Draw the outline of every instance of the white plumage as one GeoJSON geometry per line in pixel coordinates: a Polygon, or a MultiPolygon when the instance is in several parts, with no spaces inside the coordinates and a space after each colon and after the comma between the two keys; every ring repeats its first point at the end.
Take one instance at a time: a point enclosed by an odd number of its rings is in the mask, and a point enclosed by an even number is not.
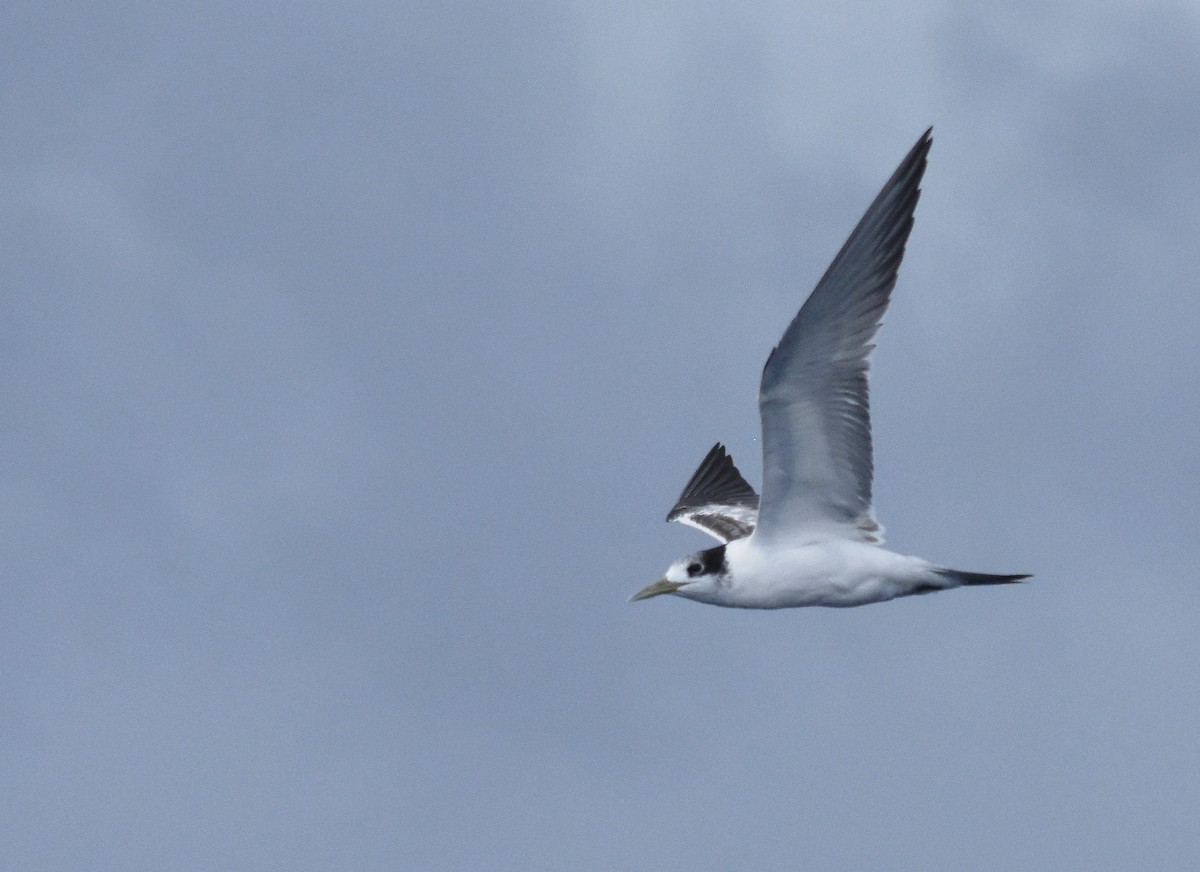
{"type": "Polygon", "coordinates": [[[883,533],[874,517],[871,494],[873,470],[867,375],[872,341],[886,309],[911,228],[932,136],[927,130],[886,183],[770,355],[763,371],[759,396],[763,441],[763,493],[760,501],[719,443],[711,450],[689,482],[668,518],[697,526],[721,540],[723,544],[679,560],[658,580],[631,597],[635,600],[670,594],[717,605],[748,608],[815,606],[854,606],[961,586],[1017,582],[1029,575],[994,575],[951,570],[880,548],[883,533]]]}

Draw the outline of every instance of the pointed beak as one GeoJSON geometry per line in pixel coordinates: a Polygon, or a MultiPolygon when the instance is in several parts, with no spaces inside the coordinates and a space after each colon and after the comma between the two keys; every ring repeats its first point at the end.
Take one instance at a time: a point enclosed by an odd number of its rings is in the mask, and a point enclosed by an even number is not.
{"type": "Polygon", "coordinates": [[[673,593],[685,585],[683,582],[673,582],[664,578],[652,583],[633,595],[629,601],[634,602],[650,598],[664,594],[673,593]]]}

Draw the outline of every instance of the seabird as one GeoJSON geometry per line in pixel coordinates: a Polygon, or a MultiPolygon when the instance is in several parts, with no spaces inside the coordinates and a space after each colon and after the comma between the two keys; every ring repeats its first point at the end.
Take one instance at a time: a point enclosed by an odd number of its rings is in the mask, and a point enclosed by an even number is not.
{"type": "Polygon", "coordinates": [[[1017,583],[1031,575],[996,575],[953,570],[882,548],[882,531],[872,511],[872,450],[868,397],[868,358],[894,286],[911,228],[932,138],[932,128],[923,135],[879,193],[765,362],[759,392],[763,458],[763,489],[761,501],[719,442],[705,457],[666,519],[698,527],[723,543],[674,562],[663,577],[632,596],[631,602],[668,594],[720,606],[764,609],[810,606],[850,607],[970,585],[1017,583]]]}

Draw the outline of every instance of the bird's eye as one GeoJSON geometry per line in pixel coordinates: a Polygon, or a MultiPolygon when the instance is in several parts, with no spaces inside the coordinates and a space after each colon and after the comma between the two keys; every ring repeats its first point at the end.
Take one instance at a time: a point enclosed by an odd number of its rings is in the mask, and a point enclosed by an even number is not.
{"type": "Polygon", "coordinates": [[[687,570],[689,577],[694,577],[700,574],[703,568],[701,564],[697,562],[694,562],[688,565],[687,570]]]}

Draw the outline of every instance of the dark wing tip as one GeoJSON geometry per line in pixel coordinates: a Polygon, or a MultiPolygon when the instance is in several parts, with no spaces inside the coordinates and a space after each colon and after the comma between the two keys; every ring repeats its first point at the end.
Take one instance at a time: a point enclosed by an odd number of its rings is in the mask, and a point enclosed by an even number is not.
{"type": "Polygon", "coordinates": [[[909,187],[917,190],[926,167],[928,154],[933,143],[931,126],[922,135],[914,145],[883,188],[881,194],[895,187],[909,187]]]}
{"type": "Polygon", "coordinates": [[[674,520],[690,510],[711,505],[740,506],[757,509],[759,500],[757,494],[742,476],[722,444],[718,442],[707,454],[684,488],[675,505],[666,517],[668,521],[674,520]]]}

